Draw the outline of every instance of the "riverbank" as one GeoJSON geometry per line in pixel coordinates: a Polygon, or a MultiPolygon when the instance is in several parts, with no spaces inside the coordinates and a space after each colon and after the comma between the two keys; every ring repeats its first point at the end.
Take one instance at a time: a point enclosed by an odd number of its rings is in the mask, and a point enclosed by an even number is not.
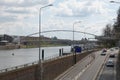
{"type": "Polygon", "coordinates": [[[0,46],[0,50],[8,50],[15,49],[19,49],[21,47],[19,45],[11,44],[8,45],[0,46]]]}
{"type": "MultiPolygon", "coordinates": [[[[20,49],[33,48],[38,48],[40,46],[30,45],[18,45],[14,44],[10,44],[8,45],[0,46],[0,50],[9,50],[16,49],[20,49]]],[[[44,45],[41,45],[41,47],[51,47],[64,46],[68,46],[70,45],[59,44],[55,45],[57,44],[48,44],[44,45]]]]}
{"type": "MultiPolygon", "coordinates": [[[[57,58],[46,60],[48,61],[43,61],[42,64],[42,68],[41,68],[39,64],[36,64],[39,62],[35,63],[27,64],[22,66],[22,68],[20,65],[20,68],[18,67],[13,68],[15,69],[11,68],[14,70],[9,71],[9,69],[5,69],[5,72],[1,73],[0,75],[0,79],[3,80],[8,80],[12,79],[13,80],[13,79],[26,80],[26,79],[31,80],[36,80],[40,78],[41,77],[43,78],[41,79],[44,80],[52,80],[61,74],[68,69],[74,65],[75,65],[74,61],[75,59],[71,53],[70,55],[57,57],[57,58]],[[45,70],[42,72],[42,76],[41,76],[40,75],[40,71],[41,73],[40,69],[43,69],[45,70]]],[[[89,55],[93,52],[97,50],[92,50],[90,51],[89,51],[79,54],[76,55],[76,60],[77,62],[81,60],[88,55],[89,55]]]]}

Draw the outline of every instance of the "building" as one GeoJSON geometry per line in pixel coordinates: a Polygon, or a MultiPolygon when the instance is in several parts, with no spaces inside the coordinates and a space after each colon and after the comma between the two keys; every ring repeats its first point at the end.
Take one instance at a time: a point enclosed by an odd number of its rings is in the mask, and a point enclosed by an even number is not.
{"type": "MultiPolygon", "coordinates": [[[[39,46],[39,37],[26,36],[20,36],[20,44],[28,46],[39,46]]],[[[48,41],[52,40],[51,39],[47,37],[42,36],[40,39],[41,42],[48,41]]]]}
{"type": "Polygon", "coordinates": [[[7,45],[7,43],[12,43],[13,39],[13,37],[6,34],[2,35],[0,35],[0,45],[7,45]]]}

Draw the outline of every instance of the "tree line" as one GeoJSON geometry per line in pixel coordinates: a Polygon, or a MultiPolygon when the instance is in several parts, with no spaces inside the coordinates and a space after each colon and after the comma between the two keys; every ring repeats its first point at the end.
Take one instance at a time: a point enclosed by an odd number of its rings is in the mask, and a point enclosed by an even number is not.
{"type": "Polygon", "coordinates": [[[120,7],[117,12],[117,16],[115,20],[113,25],[111,24],[107,24],[105,28],[103,30],[103,35],[101,35],[105,37],[108,39],[103,39],[102,42],[103,43],[105,47],[109,47],[118,46],[120,45],[119,42],[120,44],[120,7]]]}

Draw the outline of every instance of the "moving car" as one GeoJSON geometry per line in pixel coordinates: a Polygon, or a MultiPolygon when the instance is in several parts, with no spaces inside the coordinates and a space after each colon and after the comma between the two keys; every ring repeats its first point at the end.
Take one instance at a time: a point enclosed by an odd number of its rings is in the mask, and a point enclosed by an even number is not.
{"type": "Polygon", "coordinates": [[[109,67],[114,67],[114,61],[111,59],[110,59],[106,62],[106,66],[109,67]]]}
{"type": "Polygon", "coordinates": [[[107,52],[107,49],[103,49],[103,52],[107,52]]]}
{"type": "Polygon", "coordinates": [[[110,56],[108,57],[113,58],[115,57],[115,53],[110,53],[110,56]]]}
{"type": "Polygon", "coordinates": [[[120,49],[118,48],[120,47],[115,47],[116,50],[120,49]]]}
{"type": "Polygon", "coordinates": [[[101,53],[101,55],[106,55],[107,50],[105,49],[103,49],[101,53]]]}
{"type": "Polygon", "coordinates": [[[109,50],[114,51],[114,49],[112,48],[109,50]]]}
{"type": "Polygon", "coordinates": [[[105,56],[106,54],[106,52],[101,52],[101,55],[105,56]]]}

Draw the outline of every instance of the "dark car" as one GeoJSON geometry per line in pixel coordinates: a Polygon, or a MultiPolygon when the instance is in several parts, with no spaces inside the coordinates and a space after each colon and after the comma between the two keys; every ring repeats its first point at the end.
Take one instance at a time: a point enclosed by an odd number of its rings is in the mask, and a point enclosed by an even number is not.
{"type": "Polygon", "coordinates": [[[115,58],[115,53],[111,53],[109,57],[111,58],[115,58]]]}
{"type": "Polygon", "coordinates": [[[107,52],[107,49],[103,49],[103,52],[107,52]]]}

